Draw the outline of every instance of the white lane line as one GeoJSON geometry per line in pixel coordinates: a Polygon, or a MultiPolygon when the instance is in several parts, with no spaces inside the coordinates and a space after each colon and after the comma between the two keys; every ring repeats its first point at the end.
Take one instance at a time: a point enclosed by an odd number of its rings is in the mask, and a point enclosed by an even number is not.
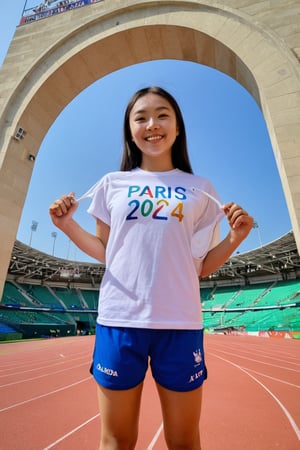
{"type": "MultiPolygon", "coordinates": [[[[45,448],[42,450],[49,450],[73,434],[86,425],[100,416],[100,413],[97,414],[81,424],[54,442],[50,444],[45,448]]],[[[152,450],[154,447],[159,437],[159,436],[163,429],[163,422],[158,429],[151,442],[147,448],[147,450],[152,450]]]]}
{"type": "Polygon", "coordinates": [[[92,376],[90,376],[88,377],[83,379],[79,381],[74,383],[44,394],[32,398],[9,406],[2,409],[0,409],[0,413],[31,402],[48,396],[62,391],[70,388],[88,380],[92,380],[92,376]]]}
{"type": "Polygon", "coordinates": [[[151,450],[155,447],[154,446],[156,443],[163,428],[163,422],[158,429],[156,433],[151,442],[147,448],[147,450],[151,450]]]}
{"type": "Polygon", "coordinates": [[[24,374],[29,372],[38,371],[50,368],[57,366],[65,366],[66,364],[70,364],[78,360],[81,360],[85,358],[87,356],[81,356],[75,358],[57,362],[42,366],[38,366],[30,369],[19,371],[16,367],[13,371],[13,373],[8,373],[0,375],[0,378],[11,376],[17,372],[19,374],[24,374]]]}
{"type": "Polygon", "coordinates": [[[243,367],[243,369],[247,370],[253,373],[255,373],[262,376],[278,382],[289,385],[290,386],[294,387],[298,389],[300,389],[300,385],[298,385],[285,381],[281,379],[276,378],[260,372],[253,370],[249,368],[243,367]]]}
{"type": "MultiPolygon", "coordinates": [[[[244,353],[253,355],[253,352],[255,352],[257,356],[262,356],[263,358],[270,359],[274,361],[280,361],[284,363],[289,364],[296,366],[300,366],[299,358],[294,357],[292,362],[291,360],[286,359],[286,353],[282,352],[283,356],[279,356],[278,352],[272,354],[269,352],[263,351],[259,349],[261,348],[255,348],[254,350],[253,346],[249,349],[246,350],[243,345],[239,345],[239,350],[244,352],[244,353]]],[[[215,350],[220,350],[225,348],[227,351],[231,349],[232,350],[236,351],[237,347],[238,346],[228,345],[222,345],[224,346],[219,345],[220,348],[216,348],[216,346],[215,345],[215,350]]]]}
{"type": "Polygon", "coordinates": [[[282,410],[286,416],[292,427],[297,437],[299,441],[300,439],[300,430],[297,425],[293,418],[289,412],[276,396],[262,383],[255,377],[246,370],[244,369],[240,366],[232,362],[213,353],[209,353],[212,355],[232,365],[240,370],[245,373],[256,382],[271,395],[271,397],[275,400],[282,410]]]}
{"type": "Polygon", "coordinates": [[[287,368],[287,367],[274,364],[273,364],[259,360],[252,358],[247,357],[245,356],[239,355],[235,353],[230,352],[221,350],[216,350],[218,351],[225,354],[232,355],[238,358],[243,359],[244,359],[266,365],[282,369],[299,373],[300,371],[300,370],[289,368],[287,368]]]}
{"type": "Polygon", "coordinates": [[[48,450],[54,447],[65,439],[67,438],[89,423],[94,420],[100,416],[100,413],[97,414],[86,421],[84,422],[80,425],[73,429],[69,432],[54,442],[50,444],[44,449],[42,450],[48,450]]]}
{"type": "Polygon", "coordinates": [[[30,378],[24,379],[17,381],[1,385],[0,384],[0,388],[6,387],[18,384],[35,380],[41,378],[47,377],[49,376],[50,377],[59,373],[64,372],[69,370],[73,370],[76,368],[89,365],[88,364],[88,362],[86,362],[84,363],[66,368],[53,372],[51,372],[41,375],[30,378]]]}

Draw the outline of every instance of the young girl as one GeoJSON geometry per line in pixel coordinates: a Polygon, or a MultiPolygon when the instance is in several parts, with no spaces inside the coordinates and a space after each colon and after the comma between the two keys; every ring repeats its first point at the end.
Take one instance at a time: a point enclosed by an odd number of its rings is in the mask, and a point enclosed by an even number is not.
{"type": "Polygon", "coordinates": [[[208,179],[193,175],[188,156],[184,123],[178,104],[170,94],[158,87],[148,87],[140,90],[133,96],[126,109],[124,121],[124,150],[120,171],[107,174],[93,188],[91,205],[88,210],[96,219],[96,234],[92,235],[81,228],[72,216],[78,205],[73,193],[64,195],[50,206],[50,213],[53,223],[65,233],[77,246],[89,255],[106,264],[106,270],[101,284],[93,364],[91,370],[98,384],[99,402],[102,423],[100,449],[134,449],[137,440],[139,413],[143,382],[149,362],[161,402],[165,437],[169,449],[200,450],[199,425],[203,382],[206,377],[206,371],[203,347],[203,328],[199,290],[199,277],[206,277],[221,266],[247,236],[253,226],[253,218],[237,204],[230,202],[220,206],[216,193],[208,179]],[[219,222],[226,214],[230,228],[228,235],[220,243],[219,234],[219,222]]]}

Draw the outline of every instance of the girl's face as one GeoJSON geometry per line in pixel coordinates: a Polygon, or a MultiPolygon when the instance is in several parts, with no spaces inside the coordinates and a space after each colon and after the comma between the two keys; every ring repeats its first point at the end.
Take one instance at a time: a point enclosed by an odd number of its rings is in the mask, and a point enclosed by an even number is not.
{"type": "Polygon", "coordinates": [[[129,116],[129,124],[133,141],[140,150],[142,154],[142,161],[141,168],[147,170],[169,170],[173,168],[171,153],[173,145],[178,134],[178,129],[175,111],[167,100],[159,95],[150,93],[138,99],[132,109],[129,116]]]}

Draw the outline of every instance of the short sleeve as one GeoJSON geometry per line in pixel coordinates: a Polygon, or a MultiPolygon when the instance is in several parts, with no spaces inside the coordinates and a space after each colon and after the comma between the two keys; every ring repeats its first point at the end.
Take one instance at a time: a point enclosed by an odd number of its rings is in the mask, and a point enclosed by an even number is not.
{"type": "Polygon", "coordinates": [[[111,221],[110,212],[108,208],[107,193],[109,181],[105,175],[95,186],[93,192],[91,196],[92,200],[90,205],[86,211],[94,217],[99,219],[105,223],[110,226],[111,221]]]}
{"type": "Polygon", "coordinates": [[[204,194],[206,205],[195,226],[194,233],[191,242],[191,246],[193,257],[198,260],[203,260],[208,252],[217,245],[220,243],[220,222],[224,217],[224,212],[216,202],[211,197],[215,198],[218,201],[220,201],[217,193],[209,181],[206,181],[205,190],[210,196],[206,196],[204,194]]]}

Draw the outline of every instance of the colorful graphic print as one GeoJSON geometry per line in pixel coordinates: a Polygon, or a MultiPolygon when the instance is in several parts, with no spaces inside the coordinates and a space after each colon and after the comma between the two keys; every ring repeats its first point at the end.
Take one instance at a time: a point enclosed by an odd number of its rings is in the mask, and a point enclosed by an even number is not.
{"type": "Polygon", "coordinates": [[[183,186],[171,187],[163,186],[159,185],[152,188],[148,185],[145,186],[133,185],[128,187],[128,196],[129,200],[128,205],[130,210],[125,220],[136,220],[140,217],[150,217],[155,220],[167,220],[172,217],[177,218],[180,223],[183,220],[184,216],[183,209],[184,211],[184,202],[187,198],[185,194],[186,190],[183,186]],[[174,200],[178,200],[179,201],[174,204],[174,200]]]}

